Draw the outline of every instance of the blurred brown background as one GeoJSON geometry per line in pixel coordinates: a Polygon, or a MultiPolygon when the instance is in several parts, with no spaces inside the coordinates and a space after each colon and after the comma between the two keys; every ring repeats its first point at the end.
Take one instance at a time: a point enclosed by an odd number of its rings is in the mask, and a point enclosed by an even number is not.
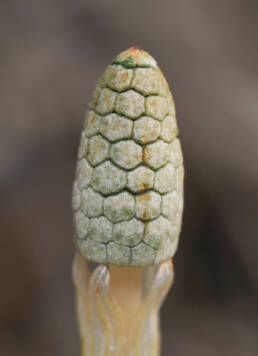
{"type": "Polygon", "coordinates": [[[258,188],[257,144],[258,140],[258,45],[258,5],[257,1],[237,0],[218,1],[206,0],[128,0],[75,0],[71,1],[49,0],[1,0],[0,5],[0,123],[0,197],[1,219],[0,277],[1,281],[0,302],[0,354],[4,356],[79,355],[79,342],[74,309],[73,289],[70,270],[74,251],[70,199],[77,147],[84,113],[92,90],[98,77],[105,67],[119,52],[135,44],[150,52],[158,61],[168,80],[175,97],[186,166],[184,225],[179,250],[175,258],[176,280],[162,311],[163,355],[190,356],[255,356],[258,348],[257,334],[258,248],[258,188]]]}

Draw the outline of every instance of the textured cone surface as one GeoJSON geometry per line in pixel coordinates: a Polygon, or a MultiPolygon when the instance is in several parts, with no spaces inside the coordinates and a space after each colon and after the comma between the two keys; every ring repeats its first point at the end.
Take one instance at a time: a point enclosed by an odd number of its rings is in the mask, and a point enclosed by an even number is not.
{"type": "Polygon", "coordinates": [[[76,175],[73,188],[72,204],[77,245],[84,256],[89,260],[101,263],[110,263],[120,265],[142,266],[160,263],[174,255],[177,247],[181,225],[183,205],[183,161],[176,120],[174,102],[167,83],[155,60],[143,50],[133,47],[119,54],[99,79],[91,100],[86,116],[79,147],[76,175]]]}

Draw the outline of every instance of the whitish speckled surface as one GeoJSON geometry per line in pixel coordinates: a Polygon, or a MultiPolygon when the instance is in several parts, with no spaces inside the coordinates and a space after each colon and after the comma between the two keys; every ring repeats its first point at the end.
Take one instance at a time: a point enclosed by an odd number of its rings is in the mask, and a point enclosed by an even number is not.
{"type": "Polygon", "coordinates": [[[177,247],[181,225],[183,205],[183,179],[184,175],[183,160],[178,133],[174,102],[167,83],[155,60],[149,54],[133,46],[116,57],[112,64],[108,66],[98,82],[89,105],[90,109],[86,114],[78,152],[78,160],[72,196],[72,206],[74,213],[75,233],[79,249],[87,259],[95,262],[122,265],[142,266],[159,263],[173,256],[177,247]]]}

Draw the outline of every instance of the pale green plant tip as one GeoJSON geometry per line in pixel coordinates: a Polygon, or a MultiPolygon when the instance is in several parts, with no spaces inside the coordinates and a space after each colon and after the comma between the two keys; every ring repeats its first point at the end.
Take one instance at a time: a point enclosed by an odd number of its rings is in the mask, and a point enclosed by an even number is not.
{"type": "Polygon", "coordinates": [[[174,102],[167,83],[155,60],[146,52],[136,47],[132,47],[117,56],[112,64],[108,66],[98,82],[91,101],[81,137],[72,201],[74,213],[75,229],[79,249],[88,260],[103,263],[111,263],[119,265],[142,266],[160,263],[173,256],[176,250],[180,231],[183,206],[183,161],[176,120],[174,102]]]}

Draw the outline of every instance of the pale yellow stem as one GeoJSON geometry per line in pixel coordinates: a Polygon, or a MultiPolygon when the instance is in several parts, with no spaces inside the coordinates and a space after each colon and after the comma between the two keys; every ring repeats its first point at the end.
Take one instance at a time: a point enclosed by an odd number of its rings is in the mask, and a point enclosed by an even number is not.
{"type": "Polygon", "coordinates": [[[160,351],[159,309],[172,283],[173,277],[173,272],[171,260],[166,261],[160,265],[142,268],[109,266],[100,265],[90,274],[87,262],[78,252],[75,257],[73,268],[73,277],[76,289],[79,326],[82,343],[82,356],[158,356],[160,351]]]}
{"type": "Polygon", "coordinates": [[[143,268],[131,267],[121,267],[113,265],[109,265],[110,281],[110,291],[113,298],[121,309],[123,310],[124,317],[131,323],[131,319],[134,318],[135,313],[141,301],[142,295],[142,276],[143,268]]]}

